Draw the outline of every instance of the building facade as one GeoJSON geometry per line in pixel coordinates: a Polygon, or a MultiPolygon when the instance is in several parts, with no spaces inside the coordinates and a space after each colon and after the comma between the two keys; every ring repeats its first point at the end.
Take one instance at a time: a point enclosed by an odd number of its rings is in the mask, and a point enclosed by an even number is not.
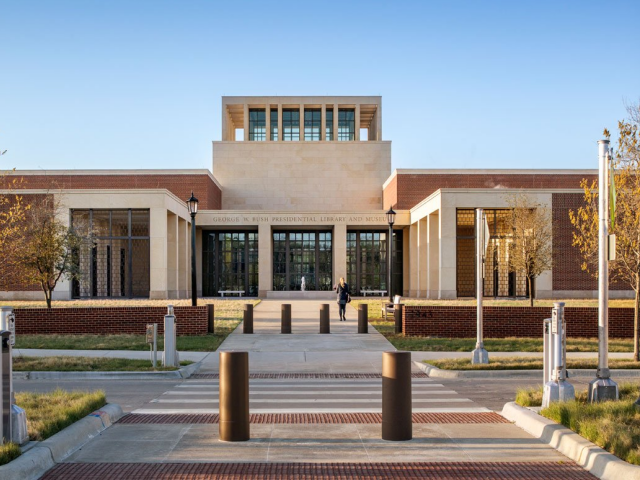
{"type": "MultiPolygon", "coordinates": [[[[196,222],[197,289],[201,296],[215,297],[231,291],[266,298],[332,298],[333,285],[344,276],[357,296],[369,290],[389,290],[387,275],[389,254],[393,263],[392,292],[410,297],[439,299],[471,297],[475,294],[474,208],[486,208],[490,234],[484,292],[487,297],[521,297],[529,295],[524,278],[508,269],[509,233],[504,227],[510,195],[524,192],[533,200],[552,209],[554,222],[554,267],[535,281],[536,297],[591,297],[597,290],[595,281],[580,269],[580,257],[572,245],[568,211],[582,204],[581,179],[596,179],[594,170],[487,170],[391,169],[391,141],[383,140],[381,97],[348,97],[222,97],[222,140],[213,142],[212,170],[118,170],[16,171],[23,197],[53,195],[63,207],[61,219],[92,238],[92,244],[80,253],[81,279],[59,285],[53,298],[186,298],[190,295],[191,221],[185,202],[192,190],[200,202],[196,222]],[[389,252],[389,229],[384,212],[391,206],[397,213],[393,231],[393,252],[389,252]]],[[[40,298],[38,287],[21,284],[19,279],[7,278],[0,281],[0,298],[40,298]]]]}

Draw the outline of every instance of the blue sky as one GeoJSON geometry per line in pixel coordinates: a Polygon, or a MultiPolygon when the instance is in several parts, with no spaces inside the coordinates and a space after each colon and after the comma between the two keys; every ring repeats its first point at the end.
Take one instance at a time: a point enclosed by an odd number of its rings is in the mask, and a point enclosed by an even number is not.
{"type": "Polygon", "coordinates": [[[625,117],[624,102],[640,100],[639,2],[539,2],[439,1],[293,2],[138,1],[1,1],[0,6],[0,150],[8,149],[0,168],[41,169],[94,168],[211,168],[211,141],[220,139],[220,96],[230,95],[383,95],[383,139],[392,141],[393,168],[597,168],[597,145],[604,126],[613,130],[618,119],[625,117]]]}

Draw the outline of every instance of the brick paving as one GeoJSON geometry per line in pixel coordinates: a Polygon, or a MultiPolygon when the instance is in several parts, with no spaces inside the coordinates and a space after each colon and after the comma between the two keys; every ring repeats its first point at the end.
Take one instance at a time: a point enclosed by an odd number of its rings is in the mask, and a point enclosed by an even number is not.
{"type": "MultiPolygon", "coordinates": [[[[304,413],[302,414],[250,414],[250,420],[251,424],[380,424],[382,420],[382,413],[336,413],[318,414],[304,413]]],[[[498,414],[493,412],[463,413],[416,413],[412,415],[413,423],[420,424],[484,424],[509,423],[505,418],[498,414]]],[[[219,423],[219,414],[137,414],[133,413],[123,417],[116,423],[125,424],[215,424],[219,423]]]]}
{"type": "MultiPolygon", "coordinates": [[[[262,373],[249,374],[249,379],[378,379],[382,378],[382,374],[370,373],[280,373],[278,374],[262,373]]],[[[219,379],[219,374],[195,374],[188,378],[193,379],[219,379]]],[[[429,378],[424,372],[412,372],[411,377],[414,378],[429,378]]]]}
{"type": "Polygon", "coordinates": [[[44,475],[42,480],[137,479],[165,479],[198,480],[223,478],[227,480],[299,478],[346,479],[361,478],[388,479],[421,478],[446,480],[475,478],[492,479],[591,479],[596,478],[571,462],[564,463],[546,462],[533,463],[477,462],[438,462],[436,463],[162,463],[140,464],[105,463],[83,464],[73,463],[59,464],[44,475]]]}

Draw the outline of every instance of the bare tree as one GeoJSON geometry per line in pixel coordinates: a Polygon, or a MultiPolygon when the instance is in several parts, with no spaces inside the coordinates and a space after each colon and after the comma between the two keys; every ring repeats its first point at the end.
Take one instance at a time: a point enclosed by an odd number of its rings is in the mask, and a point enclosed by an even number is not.
{"type": "Polygon", "coordinates": [[[512,234],[513,242],[509,251],[509,270],[524,275],[528,286],[531,307],[534,303],[534,280],[544,272],[552,268],[552,222],[550,209],[546,206],[536,202],[522,192],[508,197],[508,203],[511,209],[511,214],[507,221],[512,234]]]}
{"type": "MultiPolygon", "coordinates": [[[[613,157],[611,167],[611,182],[613,195],[610,202],[615,209],[610,216],[610,233],[616,234],[616,260],[609,262],[610,279],[627,285],[635,292],[634,313],[634,359],[640,362],[639,325],[640,297],[640,122],[640,104],[627,105],[629,120],[618,122],[619,136],[617,148],[613,157]]],[[[596,181],[589,184],[584,179],[581,185],[584,190],[585,205],[576,211],[570,211],[570,219],[575,228],[573,235],[573,245],[578,248],[583,258],[582,269],[597,277],[598,240],[598,193],[596,181]]],[[[609,134],[605,129],[605,134],[608,138],[609,134]]]]}
{"type": "Polygon", "coordinates": [[[18,257],[18,262],[21,274],[27,283],[39,285],[43,292],[47,304],[47,308],[51,308],[52,294],[61,278],[69,280],[79,279],[81,275],[78,259],[79,252],[91,239],[77,234],[72,228],[62,221],[66,213],[60,203],[60,199],[48,194],[40,197],[33,203],[27,219],[21,246],[18,257]]]}

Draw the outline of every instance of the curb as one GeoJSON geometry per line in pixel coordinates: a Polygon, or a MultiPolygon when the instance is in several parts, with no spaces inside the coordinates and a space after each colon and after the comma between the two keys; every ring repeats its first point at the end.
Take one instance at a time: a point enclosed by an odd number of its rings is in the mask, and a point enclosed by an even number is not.
{"type": "Polygon", "coordinates": [[[571,430],[528,409],[520,406],[514,402],[510,402],[504,405],[501,415],[513,422],[519,427],[557,450],[597,477],[606,480],[624,479],[629,480],[640,480],[640,467],[628,463],[592,443],[571,430]]]}
{"type": "Polygon", "coordinates": [[[76,422],[44,441],[40,442],[16,459],[0,467],[0,478],[12,478],[29,480],[39,478],[48,470],[81,447],[114,423],[124,415],[120,406],[116,404],[108,404],[76,422]]]}
{"type": "Polygon", "coordinates": [[[202,360],[174,371],[140,372],[130,371],[116,372],[73,372],[41,371],[19,372],[13,372],[13,379],[16,380],[151,380],[174,379],[185,379],[197,372],[202,365],[202,360]]]}
{"type": "MultiPolygon", "coordinates": [[[[430,377],[437,378],[517,378],[537,378],[542,382],[543,370],[446,370],[418,361],[413,361],[414,365],[424,372],[430,377]]],[[[566,371],[568,372],[568,379],[579,377],[596,377],[596,369],[571,369],[566,371]]],[[[610,371],[612,376],[629,377],[640,377],[640,370],[636,369],[614,369],[610,371]]]]}

